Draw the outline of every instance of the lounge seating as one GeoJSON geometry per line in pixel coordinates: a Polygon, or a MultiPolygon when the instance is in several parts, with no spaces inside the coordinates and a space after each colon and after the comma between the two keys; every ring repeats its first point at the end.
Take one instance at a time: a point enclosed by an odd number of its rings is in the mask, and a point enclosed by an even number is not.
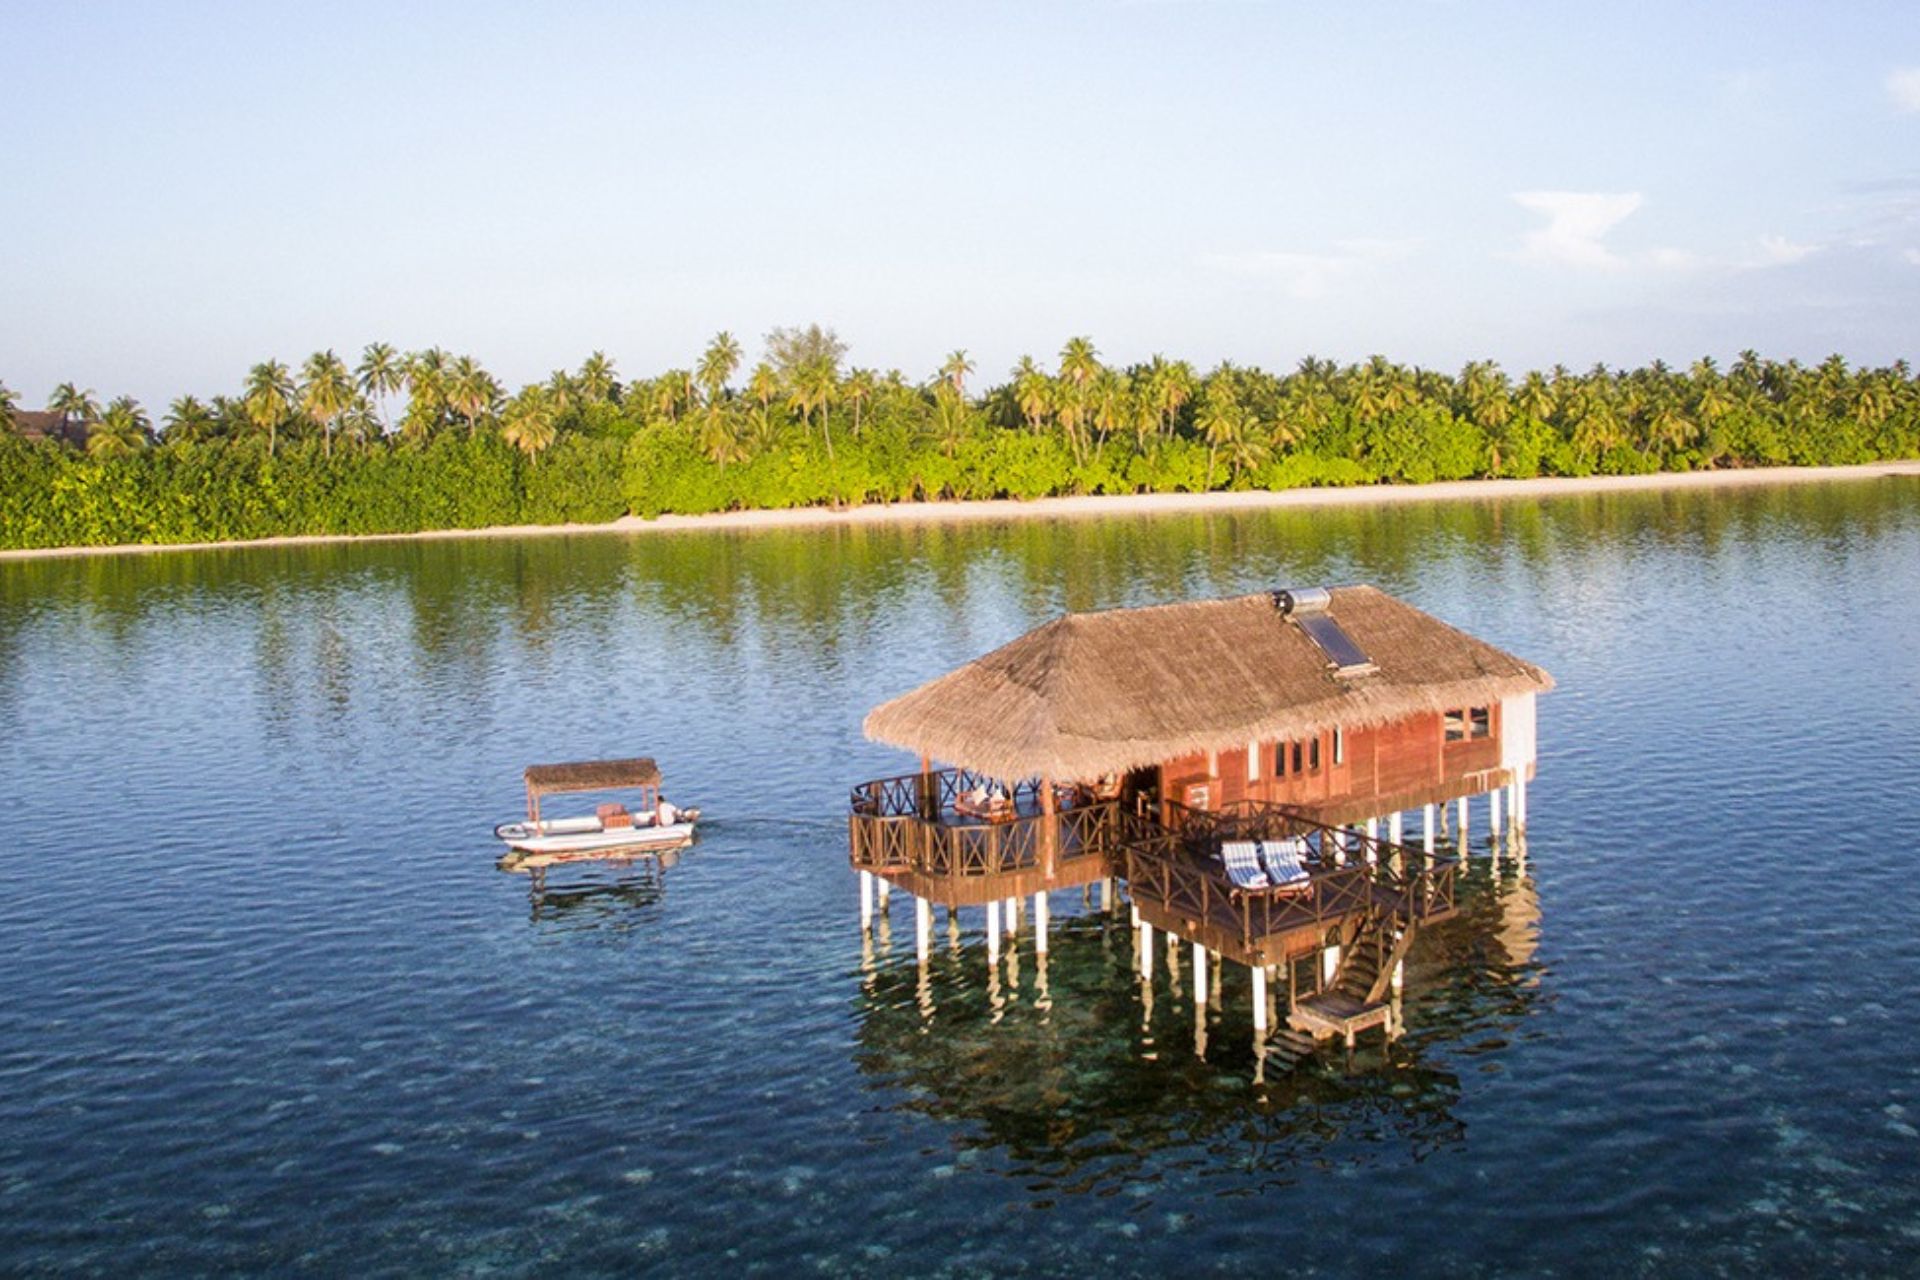
{"type": "Polygon", "coordinates": [[[1305,861],[1305,843],[1298,836],[1281,839],[1257,842],[1258,855],[1268,882],[1275,888],[1292,892],[1304,891],[1310,887],[1311,871],[1305,861]]]}
{"type": "Polygon", "coordinates": [[[1221,857],[1229,879],[1236,888],[1244,890],[1262,890],[1272,887],[1272,882],[1260,859],[1257,841],[1228,841],[1221,844],[1221,857]]]}
{"type": "Polygon", "coordinates": [[[1017,816],[1014,802],[996,787],[990,791],[983,786],[956,796],[953,806],[957,814],[993,823],[1012,821],[1017,816]]]}

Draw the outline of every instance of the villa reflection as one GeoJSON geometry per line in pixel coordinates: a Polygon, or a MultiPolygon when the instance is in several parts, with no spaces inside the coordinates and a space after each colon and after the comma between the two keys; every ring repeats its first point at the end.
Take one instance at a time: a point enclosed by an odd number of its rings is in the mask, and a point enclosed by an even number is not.
{"type": "Polygon", "coordinates": [[[1284,1030],[1257,1032],[1233,1005],[1246,998],[1244,975],[1210,974],[1230,990],[1197,1007],[1175,947],[1150,981],[1138,977],[1126,906],[1056,918],[1052,949],[1042,957],[1010,948],[996,965],[983,967],[979,938],[945,934],[925,965],[917,962],[912,930],[876,929],[864,952],[854,1064],[887,1106],[948,1122],[956,1148],[997,1151],[1038,1188],[1109,1191],[1149,1164],[1164,1168],[1167,1149],[1192,1148],[1202,1182],[1208,1169],[1261,1172],[1281,1183],[1310,1169],[1418,1160],[1464,1140],[1467,1131],[1456,1111],[1469,1061],[1509,1042],[1545,999],[1536,958],[1540,906],[1534,885],[1510,854],[1498,865],[1479,857],[1461,883],[1458,914],[1423,931],[1408,960],[1402,1035],[1345,1049],[1336,1041],[1302,1042],[1284,1030]]]}

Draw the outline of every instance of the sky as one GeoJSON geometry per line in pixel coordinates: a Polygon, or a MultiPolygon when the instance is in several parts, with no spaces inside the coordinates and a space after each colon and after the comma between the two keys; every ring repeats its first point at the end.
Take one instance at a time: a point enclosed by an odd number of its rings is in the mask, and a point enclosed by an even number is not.
{"type": "Polygon", "coordinates": [[[33,408],[62,380],[160,408],[175,395],[233,391],[253,362],[334,348],[352,360],[370,340],[472,354],[514,386],[604,349],[629,377],[692,364],[715,331],[738,334],[752,359],[771,326],[824,322],[851,344],[851,362],[924,377],[958,347],[991,383],[1026,352],[1051,361],[1067,337],[1088,334],[1110,363],[1168,356],[1287,369],[1307,355],[1354,361],[1375,353],[1441,369],[1493,358],[1511,370],[1762,354],[1879,364],[1920,351],[1920,13],[1913,4],[1343,3],[1216,2],[424,4],[0,3],[0,378],[33,408]]]}

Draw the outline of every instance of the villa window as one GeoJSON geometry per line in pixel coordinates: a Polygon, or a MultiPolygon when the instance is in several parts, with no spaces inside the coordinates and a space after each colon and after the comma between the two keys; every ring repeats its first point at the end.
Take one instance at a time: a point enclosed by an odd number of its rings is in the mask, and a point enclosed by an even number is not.
{"type": "Polygon", "coordinates": [[[1332,763],[1337,766],[1345,763],[1345,754],[1344,731],[1341,727],[1336,726],[1333,731],[1332,752],[1332,763]]]}
{"type": "Polygon", "coordinates": [[[1491,732],[1491,722],[1490,707],[1474,707],[1468,711],[1468,734],[1471,739],[1480,739],[1489,737],[1491,732]]]}
{"type": "Polygon", "coordinates": [[[1443,719],[1444,727],[1444,740],[1449,743],[1463,741],[1467,738],[1466,711],[1459,709],[1445,711],[1443,719]]]}

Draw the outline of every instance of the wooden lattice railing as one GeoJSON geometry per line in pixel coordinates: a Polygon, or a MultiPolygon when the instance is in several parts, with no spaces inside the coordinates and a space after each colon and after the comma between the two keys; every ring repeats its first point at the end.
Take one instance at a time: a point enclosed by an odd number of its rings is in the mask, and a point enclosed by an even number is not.
{"type": "Polygon", "coordinates": [[[1295,810],[1259,802],[1243,802],[1216,810],[1195,810],[1171,803],[1166,825],[1149,818],[1128,816],[1123,834],[1128,889],[1136,902],[1153,903],[1182,918],[1209,923],[1234,935],[1250,949],[1264,938],[1309,927],[1325,927],[1368,911],[1380,911],[1409,924],[1453,910],[1456,866],[1454,859],[1428,855],[1355,832],[1321,824],[1295,810]],[[1311,873],[1305,889],[1245,889],[1232,884],[1219,857],[1221,843],[1231,840],[1271,840],[1291,837],[1303,840],[1311,873]]]}
{"type": "MultiPolygon", "coordinates": [[[[1048,818],[1042,805],[1039,779],[1027,779],[1010,785],[964,770],[942,770],[865,782],[851,790],[849,828],[851,862],[857,868],[878,871],[905,870],[936,878],[971,878],[1022,873],[1042,867],[1048,818]],[[979,787],[997,787],[1012,800],[1012,818],[990,822],[960,814],[954,807],[957,798],[979,787]]],[[[1117,858],[1119,851],[1119,812],[1117,802],[1088,802],[1068,788],[1056,793],[1060,805],[1051,820],[1057,833],[1054,852],[1056,870],[1088,858],[1117,858]]]]}

